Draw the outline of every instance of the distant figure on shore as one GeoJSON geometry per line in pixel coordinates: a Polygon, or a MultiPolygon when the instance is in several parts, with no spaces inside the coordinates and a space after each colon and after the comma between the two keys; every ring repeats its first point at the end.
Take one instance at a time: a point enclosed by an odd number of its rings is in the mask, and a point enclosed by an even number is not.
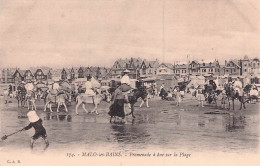
{"type": "Polygon", "coordinates": [[[6,87],[4,90],[4,96],[5,104],[9,103],[8,102],[8,97],[9,93],[6,87]]]}

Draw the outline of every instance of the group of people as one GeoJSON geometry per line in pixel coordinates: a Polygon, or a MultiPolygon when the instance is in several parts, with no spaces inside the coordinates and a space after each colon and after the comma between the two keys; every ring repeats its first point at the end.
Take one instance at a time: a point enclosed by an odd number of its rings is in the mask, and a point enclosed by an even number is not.
{"type": "Polygon", "coordinates": [[[230,98],[235,98],[239,99],[241,103],[245,103],[246,98],[251,99],[252,98],[257,100],[259,95],[258,91],[256,86],[247,84],[247,85],[243,86],[243,85],[239,78],[238,77],[235,81],[229,80],[226,84],[225,82],[224,87],[221,88],[216,86],[214,81],[212,80],[207,84],[203,85],[199,85],[195,90],[194,92],[195,96],[199,102],[199,106],[204,107],[204,102],[207,101],[212,98],[215,100],[220,99],[221,101],[222,108],[227,108],[228,100],[230,98]],[[248,85],[249,87],[248,92],[245,90],[248,85]]]}
{"type": "Polygon", "coordinates": [[[162,100],[166,100],[171,101],[173,100],[176,101],[176,105],[179,106],[180,106],[180,104],[182,100],[182,99],[184,96],[184,91],[181,91],[180,87],[179,86],[173,87],[175,88],[170,87],[170,90],[166,91],[165,88],[165,86],[163,82],[162,85],[160,87],[160,92],[159,96],[160,96],[162,100]]]}

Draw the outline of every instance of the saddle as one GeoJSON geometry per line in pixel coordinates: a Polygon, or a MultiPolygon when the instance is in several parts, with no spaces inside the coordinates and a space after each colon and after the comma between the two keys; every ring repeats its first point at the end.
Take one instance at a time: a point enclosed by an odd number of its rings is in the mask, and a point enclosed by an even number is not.
{"type": "Polygon", "coordinates": [[[129,97],[133,97],[134,96],[134,92],[131,92],[127,94],[129,97]]]}
{"type": "Polygon", "coordinates": [[[59,92],[57,91],[59,90],[53,89],[51,91],[50,89],[50,94],[54,96],[57,96],[59,92]]]}

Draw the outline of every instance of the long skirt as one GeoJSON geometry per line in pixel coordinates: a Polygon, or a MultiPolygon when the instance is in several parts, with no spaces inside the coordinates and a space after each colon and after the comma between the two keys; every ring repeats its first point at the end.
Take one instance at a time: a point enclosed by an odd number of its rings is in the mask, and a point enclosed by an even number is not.
{"type": "Polygon", "coordinates": [[[107,113],[111,116],[116,116],[124,118],[125,117],[124,106],[124,99],[116,99],[114,103],[111,105],[109,109],[111,110],[107,113]]]}

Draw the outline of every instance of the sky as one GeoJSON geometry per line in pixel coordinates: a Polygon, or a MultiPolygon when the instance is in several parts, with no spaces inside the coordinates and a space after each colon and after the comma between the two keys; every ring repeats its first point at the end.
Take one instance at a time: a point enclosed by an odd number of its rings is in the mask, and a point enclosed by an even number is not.
{"type": "Polygon", "coordinates": [[[67,67],[80,66],[102,66],[111,67],[116,59],[133,57],[151,60],[159,59],[160,62],[164,62],[173,63],[177,61],[186,62],[188,55],[188,60],[212,60],[217,59],[221,62],[231,59],[242,58],[247,54],[250,58],[259,57],[260,47],[260,2],[256,0],[244,1],[246,0],[72,0],[46,0],[42,1],[34,0],[0,0],[0,67],[14,67],[27,68],[33,66],[67,67]]]}

